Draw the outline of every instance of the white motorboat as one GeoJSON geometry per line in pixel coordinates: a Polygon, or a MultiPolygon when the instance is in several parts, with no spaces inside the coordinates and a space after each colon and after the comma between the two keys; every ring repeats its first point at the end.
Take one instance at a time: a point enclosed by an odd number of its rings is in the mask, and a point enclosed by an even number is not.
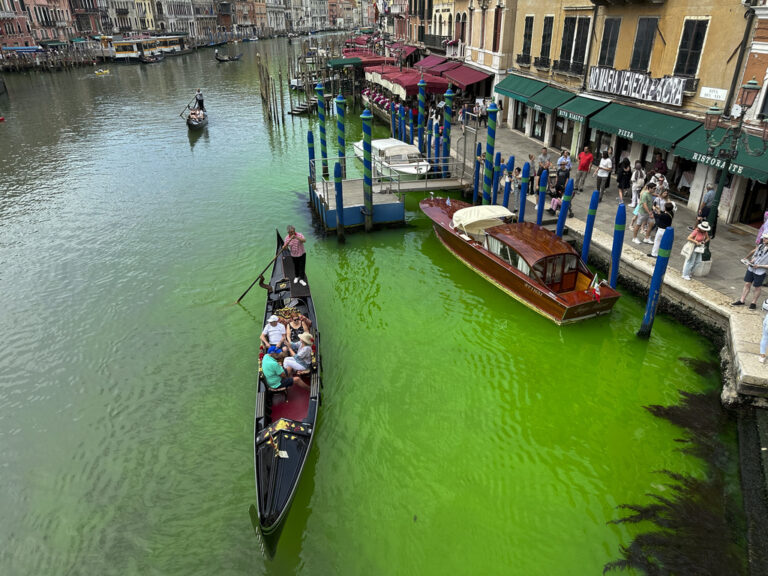
{"type": "MultiPolygon", "coordinates": [[[[424,159],[417,146],[412,145],[394,138],[374,139],[371,144],[372,148],[371,158],[373,175],[380,177],[397,179],[401,181],[415,180],[425,178],[430,169],[430,164],[424,159]]],[[[354,143],[353,147],[356,156],[359,160],[363,161],[363,140],[354,143]]]]}

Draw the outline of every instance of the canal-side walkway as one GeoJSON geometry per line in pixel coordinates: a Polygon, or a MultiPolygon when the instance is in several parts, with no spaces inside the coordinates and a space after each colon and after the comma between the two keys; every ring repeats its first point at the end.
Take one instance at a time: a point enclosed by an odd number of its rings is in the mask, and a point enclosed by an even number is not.
{"type": "MultiPolygon", "coordinates": [[[[700,329],[723,333],[730,352],[731,370],[733,387],[730,391],[760,397],[768,397],[768,364],[758,363],[763,316],[762,301],[768,297],[768,288],[762,293],[755,310],[729,305],[741,295],[745,266],[740,262],[755,246],[756,230],[720,223],[715,238],[711,243],[712,265],[708,276],[695,277],[690,281],[683,280],[681,274],[684,258],[679,252],[697,215],[681,201],[676,201],[677,210],[674,219],[675,239],[662,294],[662,305],[675,310],[687,322],[700,329]]],[[[619,281],[632,285],[641,293],[647,293],[655,261],[650,255],[651,244],[632,244],[632,233],[629,227],[632,209],[628,210],[619,281]]],[[[590,253],[590,262],[606,266],[610,261],[615,217],[619,203],[615,175],[598,208],[590,253]]],[[[516,166],[522,166],[530,154],[539,155],[542,143],[510,130],[504,125],[497,128],[495,148],[505,159],[512,155],[516,157],[516,166]]],[[[596,178],[591,174],[587,177],[585,191],[576,194],[573,203],[574,218],[566,220],[570,233],[580,240],[584,232],[587,209],[596,178]]],[[[526,220],[535,219],[535,196],[529,196],[526,211],[526,220]]],[[[457,125],[452,132],[454,148],[462,135],[457,125]]],[[[477,137],[485,151],[485,134],[482,128],[477,137]]],[[[550,158],[556,159],[560,152],[550,148],[550,158]]]]}

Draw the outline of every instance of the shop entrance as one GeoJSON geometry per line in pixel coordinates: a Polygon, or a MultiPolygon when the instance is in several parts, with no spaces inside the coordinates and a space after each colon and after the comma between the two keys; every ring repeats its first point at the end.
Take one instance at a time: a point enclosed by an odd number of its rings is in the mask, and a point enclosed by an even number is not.
{"type": "Polygon", "coordinates": [[[546,129],[547,115],[541,111],[535,109],[533,118],[532,137],[544,143],[546,129]]]}
{"type": "Polygon", "coordinates": [[[525,103],[515,100],[515,107],[514,128],[519,131],[525,133],[525,129],[527,118],[528,111],[528,107],[525,103]]]}
{"type": "Polygon", "coordinates": [[[764,218],[764,213],[768,208],[768,184],[763,183],[753,180],[748,180],[743,203],[739,217],[739,222],[758,228],[763,224],[764,218]]]}
{"type": "Polygon", "coordinates": [[[556,148],[561,149],[571,149],[574,130],[574,121],[561,117],[556,117],[555,122],[552,145],[556,148]]]}

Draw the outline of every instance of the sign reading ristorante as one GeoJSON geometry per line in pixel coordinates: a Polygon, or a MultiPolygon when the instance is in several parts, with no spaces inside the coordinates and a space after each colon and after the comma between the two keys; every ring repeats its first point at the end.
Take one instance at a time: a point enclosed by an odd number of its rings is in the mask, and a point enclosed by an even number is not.
{"type": "Polygon", "coordinates": [[[633,98],[649,102],[656,102],[678,106],[682,105],[683,92],[686,78],[677,77],[651,78],[648,74],[602,67],[591,67],[589,77],[589,89],[596,91],[633,98]]]}

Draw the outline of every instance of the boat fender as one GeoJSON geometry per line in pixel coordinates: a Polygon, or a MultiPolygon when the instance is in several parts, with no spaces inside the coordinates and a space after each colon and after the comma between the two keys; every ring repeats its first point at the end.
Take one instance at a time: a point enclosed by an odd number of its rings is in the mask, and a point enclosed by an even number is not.
{"type": "Polygon", "coordinates": [[[5,118],[1,116],[0,117],[0,122],[4,122],[5,120],[5,118]]]}

